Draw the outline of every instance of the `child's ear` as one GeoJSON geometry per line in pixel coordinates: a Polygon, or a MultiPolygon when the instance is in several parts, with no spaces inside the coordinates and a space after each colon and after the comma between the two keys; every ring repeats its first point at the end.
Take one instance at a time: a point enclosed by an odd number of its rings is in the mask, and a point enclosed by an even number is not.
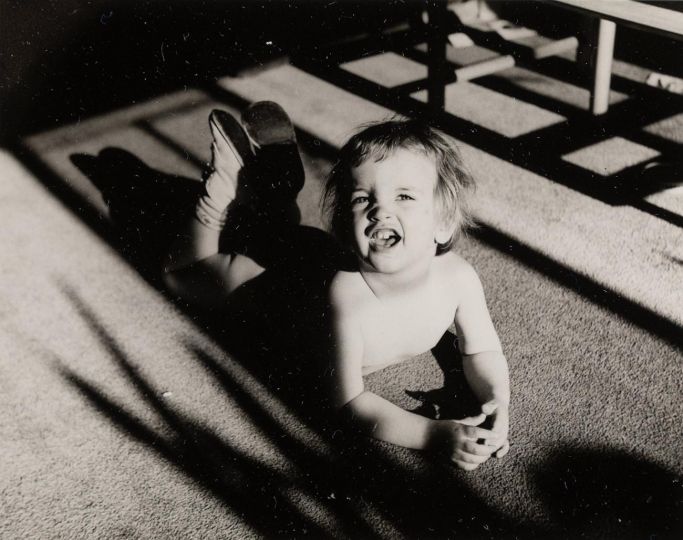
{"type": "Polygon", "coordinates": [[[441,224],[437,228],[435,232],[435,242],[438,244],[446,244],[450,242],[456,230],[457,224],[454,220],[442,220],[441,224]]]}

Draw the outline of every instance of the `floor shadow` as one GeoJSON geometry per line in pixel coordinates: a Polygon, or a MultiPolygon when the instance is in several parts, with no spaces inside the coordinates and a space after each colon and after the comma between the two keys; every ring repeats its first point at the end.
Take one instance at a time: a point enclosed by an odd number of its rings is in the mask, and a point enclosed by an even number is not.
{"type": "Polygon", "coordinates": [[[451,331],[447,331],[432,350],[432,354],[444,377],[443,387],[426,391],[418,390],[406,390],[406,394],[422,403],[412,411],[433,419],[458,419],[480,414],[481,405],[465,380],[463,368],[463,358],[458,348],[456,336],[451,331]]]}
{"type": "Polygon", "coordinates": [[[661,467],[630,455],[624,451],[592,449],[577,449],[567,448],[554,455],[536,471],[535,478],[556,528],[556,538],[574,538],[675,539],[683,537],[683,478],[678,477],[661,467]]]}
{"type": "Polygon", "coordinates": [[[664,340],[683,352],[683,328],[675,322],[631,300],[578,272],[551,259],[539,251],[520,242],[516,239],[493,228],[480,224],[471,234],[478,240],[503,253],[507,253],[526,266],[548,277],[557,283],[573,291],[594,303],[610,310],[614,313],[664,340]]]}
{"type": "Polygon", "coordinates": [[[72,162],[100,191],[109,209],[109,216],[115,227],[117,244],[122,253],[146,274],[158,274],[163,258],[167,252],[175,234],[187,220],[198,196],[201,184],[195,180],[161,172],[148,166],[134,154],[118,147],[106,147],[98,155],[74,154],[70,156],[72,162]]]}
{"type": "Polygon", "coordinates": [[[22,135],[77,121],[166,93],[206,83],[222,76],[260,67],[272,61],[279,61],[296,49],[316,47],[318,43],[364,32],[376,32],[381,28],[399,23],[418,8],[411,2],[396,0],[369,3],[365,0],[349,0],[342,2],[284,2],[269,0],[204,0],[197,2],[170,0],[165,2],[121,0],[114,6],[105,0],[92,0],[85,4],[74,0],[67,0],[68,5],[9,3],[0,20],[0,35],[4,54],[0,95],[0,142],[10,142],[16,134],[22,135]]]}
{"type": "MultiPolygon", "coordinates": [[[[285,491],[293,483],[291,478],[241,452],[230,442],[204,426],[198,419],[189,418],[174,409],[165,402],[160,391],[156,389],[140,374],[133,361],[127,357],[115,340],[106,330],[89,307],[84,304],[74,291],[64,287],[63,291],[99,340],[107,349],[113,360],[139,394],[141,400],[153,409],[163,420],[165,429],[158,431],[126,409],[125,404],[115,402],[93,384],[65,367],[60,368],[62,376],[81,393],[92,406],[121,430],[162,457],[226,504],[259,533],[269,536],[307,533],[317,537],[325,537],[327,532],[319,527],[291,502],[285,491]]],[[[281,435],[276,430],[268,436],[276,438],[281,435]]]]}

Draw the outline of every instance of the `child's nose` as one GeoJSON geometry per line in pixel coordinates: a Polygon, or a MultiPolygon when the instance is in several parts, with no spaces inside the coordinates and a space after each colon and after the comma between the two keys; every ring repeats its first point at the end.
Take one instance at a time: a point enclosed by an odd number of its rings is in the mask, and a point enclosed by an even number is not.
{"type": "Polygon", "coordinates": [[[391,212],[389,207],[385,204],[378,200],[373,206],[368,214],[368,219],[374,222],[385,220],[391,216],[391,212]]]}

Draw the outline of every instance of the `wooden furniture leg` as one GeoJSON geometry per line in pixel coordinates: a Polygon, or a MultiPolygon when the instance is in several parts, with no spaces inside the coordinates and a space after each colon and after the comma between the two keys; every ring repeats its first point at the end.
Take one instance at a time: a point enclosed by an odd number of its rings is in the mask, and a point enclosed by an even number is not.
{"type": "Polygon", "coordinates": [[[616,24],[610,20],[600,19],[598,33],[598,39],[594,63],[594,80],[590,106],[591,110],[594,115],[600,115],[605,113],[608,109],[612,65],[616,28],[616,24]]]}
{"type": "Polygon", "coordinates": [[[429,34],[427,39],[428,49],[428,103],[431,113],[437,115],[443,111],[445,104],[446,66],[447,28],[446,30],[448,12],[446,0],[431,0],[428,5],[428,30],[429,34]]]}

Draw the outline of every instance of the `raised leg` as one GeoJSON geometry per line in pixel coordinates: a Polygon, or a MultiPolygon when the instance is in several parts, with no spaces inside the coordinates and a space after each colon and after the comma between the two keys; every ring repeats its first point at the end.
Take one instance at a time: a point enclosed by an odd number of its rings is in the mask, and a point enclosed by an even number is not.
{"type": "Polygon", "coordinates": [[[212,170],[204,184],[204,189],[197,203],[195,214],[173,244],[164,265],[164,279],[170,290],[192,303],[208,309],[220,307],[230,293],[243,282],[258,275],[264,269],[250,261],[219,251],[219,241],[227,218],[228,208],[236,198],[238,186],[245,164],[252,160],[252,153],[247,135],[237,121],[230,115],[222,111],[213,111],[208,119],[213,139],[212,146],[212,170]]]}
{"type": "Polygon", "coordinates": [[[273,257],[259,256],[264,252],[277,257],[276,245],[283,249],[278,233],[297,223],[299,218],[296,197],[304,182],[304,171],[298,151],[294,129],[289,118],[280,106],[272,102],[257,102],[241,115],[244,128],[230,115],[221,111],[212,112],[209,121],[213,138],[212,149],[212,171],[206,181],[193,218],[172,248],[165,265],[165,282],[171,290],[186,300],[206,308],[220,308],[230,293],[246,282],[260,275],[273,257]],[[228,208],[233,206],[236,210],[228,215],[228,208]],[[227,249],[221,250],[221,243],[227,243],[227,249]]]}

